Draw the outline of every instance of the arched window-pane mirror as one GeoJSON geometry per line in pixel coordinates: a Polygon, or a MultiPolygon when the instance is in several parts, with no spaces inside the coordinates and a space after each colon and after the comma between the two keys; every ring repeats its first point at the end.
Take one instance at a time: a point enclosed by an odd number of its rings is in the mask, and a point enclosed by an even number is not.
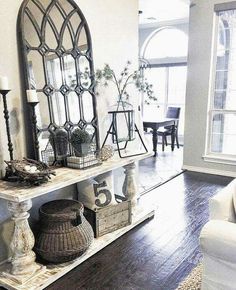
{"type": "Polygon", "coordinates": [[[91,39],[88,25],[81,11],[74,1],[70,0],[25,0],[22,5],[20,13],[20,32],[23,56],[26,89],[36,89],[38,94],[39,103],[36,108],[39,146],[39,158],[42,159],[42,154],[46,149],[49,143],[49,136],[55,133],[58,128],[65,130],[69,137],[72,130],[77,127],[91,132],[93,127],[91,139],[97,149],[98,147],[98,129],[96,109],[96,101],[94,91],[94,72],[92,54],[91,39]]]}

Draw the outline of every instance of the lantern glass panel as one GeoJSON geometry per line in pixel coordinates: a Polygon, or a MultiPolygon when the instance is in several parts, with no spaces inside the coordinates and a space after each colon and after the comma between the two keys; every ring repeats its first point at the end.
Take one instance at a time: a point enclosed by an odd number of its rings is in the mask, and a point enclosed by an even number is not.
{"type": "Polygon", "coordinates": [[[112,106],[110,112],[109,110],[109,114],[111,114],[113,125],[113,137],[112,139],[113,143],[131,141],[135,139],[135,122],[133,106],[130,103],[126,102],[118,102],[116,105],[112,106]]]}

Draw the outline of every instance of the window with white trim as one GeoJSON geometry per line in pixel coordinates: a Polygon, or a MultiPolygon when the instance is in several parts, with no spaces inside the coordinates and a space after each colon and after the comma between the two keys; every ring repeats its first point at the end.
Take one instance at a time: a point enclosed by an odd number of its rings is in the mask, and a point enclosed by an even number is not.
{"type": "Polygon", "coordinates": [[[209,109],[209,123],[208,140],[206,156],[214,159],[225,160],[225,163],[230,160],[236,163],[236,4],[234,9],[230,9],[233,7],[226,7],[227,9],[223,11],[224,6],[222,4],[216,5],[216,30],[215,45],[213,63],[213,73],[210,108],[209,109]]]}

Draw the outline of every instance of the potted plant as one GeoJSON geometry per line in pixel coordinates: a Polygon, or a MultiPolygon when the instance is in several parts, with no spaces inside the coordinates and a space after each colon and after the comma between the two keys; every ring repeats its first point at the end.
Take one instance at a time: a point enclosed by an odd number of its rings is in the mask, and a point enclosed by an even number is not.
{"type": "Polygon", "coordinates": [[[79,128],[76,129],[71,132],[70,142],[74,149],[75,153],[76,156],[81,157],[86,156],[89,152],[90,145],[91,141],[91,137],[89,133],[86,131],[79,128]]]}
{"type": "Polygon", "coordinates": [[[68,133],[63,129],[56,129],[54,135],[52,132],[49,137],[49,141],[52,146],[54,151],[58,157],[63,157],[67,156],[68,152],[68,144],[69,142],[68,137],[68,133]]]}

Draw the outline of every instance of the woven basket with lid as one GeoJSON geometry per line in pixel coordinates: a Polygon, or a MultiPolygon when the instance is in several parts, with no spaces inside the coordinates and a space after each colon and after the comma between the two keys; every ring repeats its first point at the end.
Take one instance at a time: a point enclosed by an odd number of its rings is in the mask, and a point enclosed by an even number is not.
{"type": "Polygon", "coordinates": [[[54,263],[61,263],[73,260],[85,252],[93,241],[93,231],[91,226],[83,215],[84,208],[81,202],[74,200],[66,200],[56,200],[48,202],[41,206],[39,210],[40,222],[40,231],[36,238],[35,247],[36,253],[45,260],[54,263]]]}

